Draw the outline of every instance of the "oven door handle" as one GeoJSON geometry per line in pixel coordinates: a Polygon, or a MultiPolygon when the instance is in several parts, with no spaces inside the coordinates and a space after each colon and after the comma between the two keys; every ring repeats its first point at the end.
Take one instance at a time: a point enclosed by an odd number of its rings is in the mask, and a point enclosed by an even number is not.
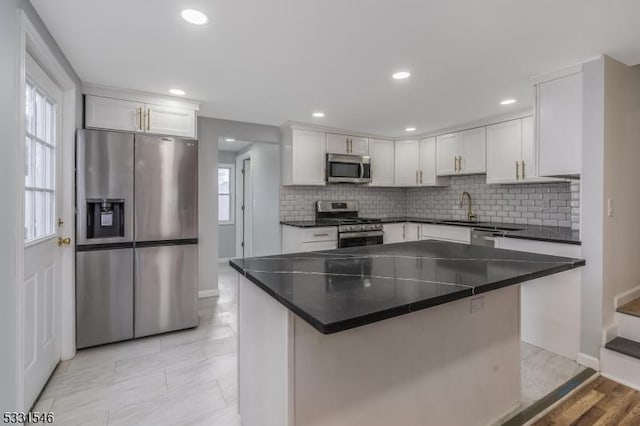
{"type": "Polygon", "coordinates": [[[383,236],[384,232],[382,231],[366,231],[364,232],[357,232],[345,234],[344,233],[339,235],[339,239],[349,239],[353,238],[372,237],[378,237],[383,236]]]}
{"type": "Polygon", "coordinates": [[[359,168],[360,174],[359,172],[360,178],[361,179],[365,178],[364,177],[364,165],[363,163],[359,163],[359,168]]]}

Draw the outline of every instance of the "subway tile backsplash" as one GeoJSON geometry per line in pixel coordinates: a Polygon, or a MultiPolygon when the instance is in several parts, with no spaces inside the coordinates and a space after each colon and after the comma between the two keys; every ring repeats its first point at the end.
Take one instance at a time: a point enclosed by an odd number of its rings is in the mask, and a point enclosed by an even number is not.
{"type": "Polygon", "coordinates": [[[508,185],[486,185],[485,175],[451,176],[450,185],[445,187],[413,188],[373,188],[345,185],[322,187],[282,187],[280,195],[280,220],[312,220],[315,214],[314,200],[354,200],[359,202],[361,215],[371,217],[393,217],[402,216],[461,220],[466,219],[466,200],[464,208],[459,206],[460,195],[464,190],[471,194],[473,202],[473,209],[479,220],[513,224],[524,224],[569,227],[579,230],[580,214],[580,181],[549,183],[508,185]]]}

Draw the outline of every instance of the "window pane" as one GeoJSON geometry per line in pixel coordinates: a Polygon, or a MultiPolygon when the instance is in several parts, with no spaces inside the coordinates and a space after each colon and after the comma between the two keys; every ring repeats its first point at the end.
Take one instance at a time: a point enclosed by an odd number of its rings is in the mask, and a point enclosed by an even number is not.
{"type": "Polygon", "coordinates": [[[218,190],[219,194],[230,194],[230,168],[218,168],[218,190]]]}
{"type": "Polygon", "coordinates": [[[47,168],[46,172],[45,181],[45,188],[50,189],[54,189],[55,173],[55,152],[53,148],[46,146],[44,147],[45,153],[45,160],[47,168]]]}
{"type": "Polygon", "coordinates": [[[25,96],[26,104],[26,118],[25,123],[27,132],[34,134],[34,109],[33,88],[30,84],[26,84],[26,92],[25,96]]]}
{"type": "Polygon", "coordinates": [[[33,202],[34,202],[33,195],[33,191],[25,191],[25,210],[24,233],[24,238],[26,241],[30,240],[34,238],[33,219],[33,211],[34,207],[33,202]]]}
{"type": "Polygon", "coordinates": [[[25,139],[25,186],[30,187],[34,186],[33,167],[33,155],[34,155],[33,151],[34,143],[32,139],[28,135],[25,139]]]}
{"type": "Polygon", "coordinates": [[[46,232],[46,193],[39,191],[34,192],[35,198],[35,209],[34,213],[35,217],[35,239],[40,238],[44,236],[46,232]]]}
{"type": "Polygon", "coordinates": [[[46,161],[45,154],[45,148],[43,144],[35,142],[35,187],[42,188],[46,187],[45,186],[46,161]]]}
{"type": "Polygon", "coordinates": [[[36,136],[44,141],[45,137],[45,99],[40,93],[36,91],[36,101],[35,105],[36,109],[36,118],[35,122],[36,128],[36,136]]]}
{"type": "Polygon", "coordinates": [[[230,219],[230,195],[219,195],[219,221],[229,221],[230,219]]]}
{"type": "Polygon", "coordinates": [[[46,212],[45,216],[46,224],[46,232],[45,230],[46,235],[51,235],[54,231],[54,198],[53,193],[47,192],[46,195],[46,212]]]}
{"type": "Polygon", "coordinates": [[[45,119],[46,124],[45,135],[45,141],[50,144],[54,145],[55,143],[54,135],[55,129],[54,111],[54,107],[52,103],[47,100],[46,102],[45,111],[46,116],[45,119]]]}

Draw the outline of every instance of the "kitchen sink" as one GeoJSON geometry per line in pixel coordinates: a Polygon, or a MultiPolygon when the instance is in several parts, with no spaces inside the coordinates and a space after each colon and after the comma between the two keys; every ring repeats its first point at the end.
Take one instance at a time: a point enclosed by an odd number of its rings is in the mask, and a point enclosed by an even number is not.
{"type": "Polygon", "coordinates": [[[454,225],[463,225],[471,227],[478,229],[492,231],[519,231],[523,229],[519,228],[510,227],[502,226],[496,226],[496,225],[484,222],[480,222],[460,220],[441,221],[440,223],[445,225],[449,224],[454,225]]]}

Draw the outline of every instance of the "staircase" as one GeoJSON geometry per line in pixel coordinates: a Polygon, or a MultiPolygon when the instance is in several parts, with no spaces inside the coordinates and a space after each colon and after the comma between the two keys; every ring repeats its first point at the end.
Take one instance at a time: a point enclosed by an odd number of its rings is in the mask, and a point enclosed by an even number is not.
{"type": "Polygon", "coordinates": [[[605,347],[601,351],[601,371],[603,375],[633,388],[640,390],[640,297],[618,307],[615,314],[616,320],[618,327],[618,336],[606,343],[605,347]]]}

